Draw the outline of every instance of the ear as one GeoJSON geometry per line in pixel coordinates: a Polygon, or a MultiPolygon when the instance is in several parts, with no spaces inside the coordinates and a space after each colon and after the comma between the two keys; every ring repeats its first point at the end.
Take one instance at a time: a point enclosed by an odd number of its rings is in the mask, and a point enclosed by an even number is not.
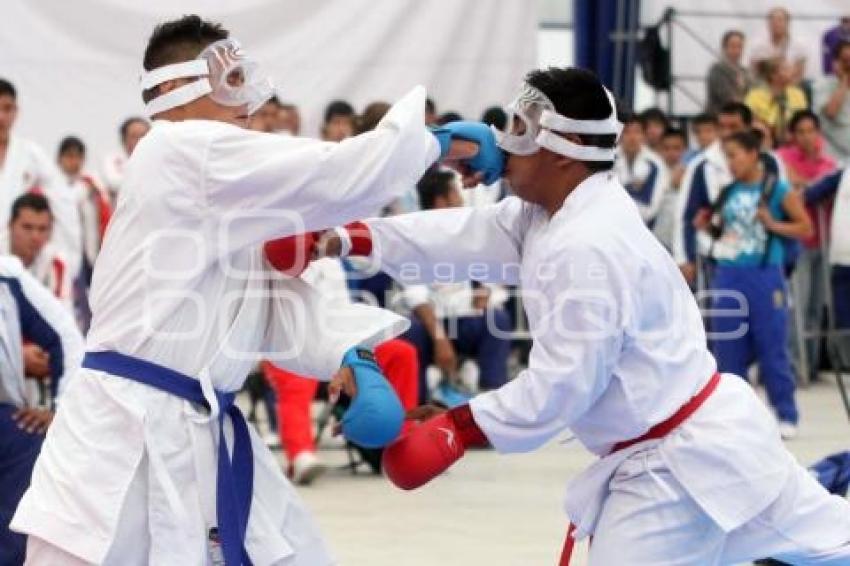
{"type": "Polygon", "coordinates": [[[157,96],[167,93],[181,86],[178,79],[172,79],[157,85],[157,96]]]}

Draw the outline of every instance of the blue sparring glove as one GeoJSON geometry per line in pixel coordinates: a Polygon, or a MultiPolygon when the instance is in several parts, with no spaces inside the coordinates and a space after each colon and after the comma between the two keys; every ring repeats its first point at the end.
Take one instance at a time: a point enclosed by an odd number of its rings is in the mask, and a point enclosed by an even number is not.
{"type": "Polygon", "coordinates": [[[449,122],[442,127],[431,130],[441,147],[441,159],[447,155],[452,139],[459,139],[476,143],[480,149],[473,158],[463,161],[473,172],[481,172],[484,176],[484,183],[489,185],[499,180],[504,172],[505,160],[504,152],[498,146],[495,138],[489,126],[481,122],[465,121],[449,122]]]}
{"type": "Polygon", "coordinates": [[[398,397],[380,370],[371,351],[361,347],[353,347],[347,351],[343,359],[342,367],[349,367],[353,372],[357,390],[353,399],[349,399],[346,395],[342,395],[338,404],[343,407],[347,406],[341,422],[343,436],[357,445],[368,448],[381,448],[397,438],[404,422],[405,412],[398,397]]]}

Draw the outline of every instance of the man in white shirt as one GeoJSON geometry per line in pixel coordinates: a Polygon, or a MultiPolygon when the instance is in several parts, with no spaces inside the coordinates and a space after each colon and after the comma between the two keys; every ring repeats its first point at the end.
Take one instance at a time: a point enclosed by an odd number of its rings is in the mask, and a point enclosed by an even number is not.
{"type": "Polygon", "coordinates": [[[661,157],[646,145],[642,122],[636,115],[628,115],[623,120],[623,131],[614,164],[615,174],[634,200],[645,223],[652,229],[670,183],[668,170],[661,157]]]}
{"type": "Polygon", "coordinates": [[[122,185],[126,163],[140,140],[150,129],[150,124],[144,117],[132,116],[123,121],[119,128],[119,133],[121,148],[109,153],[102,161],[102,176],[113,202],[116,202],[122,185]]]}
{"type": "MultiPolygon", "coordinates": [[[[497,389],[507,381],[507,365],[510,348],[511,319],[503,305],[507,297],[504,289],[498,286],[488,286],[464,281],[405,286],[402,292],[403,305],[410,311],[411,327],[404,337],[415,346],[419,355],[419,399],[424,402],[431,398],[427,375],[428,366],[435,365],[452,381],[456,381],[460,355],[476,360],[479,373],[478,389],[483,390],[497,389]]],[[[439,210],[464,206],[456,176],[453,172],[435,170],[426,174],[417,185],[422,210],[439,210]]]]}
{"type": "Polygon", "coordinates": [[[805,46],[801,43],[793,40],[790,33],[791,16],[787,9],[777,6],[769,11],[767,17],[768,35],[761,40],[753,43],[750,53],[750,63],[753,73],[757,75],[759,64],[763,61],[771,59],[779,59],[793,67],[792,78],[793,84],[799,84],[805,76],[807,53],[805,46]]]}

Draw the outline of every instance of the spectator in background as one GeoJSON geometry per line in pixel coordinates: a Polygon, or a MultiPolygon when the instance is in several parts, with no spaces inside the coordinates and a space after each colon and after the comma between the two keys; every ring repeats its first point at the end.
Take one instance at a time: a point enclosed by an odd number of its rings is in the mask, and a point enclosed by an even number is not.
{"type": "Polygon", "coordinates": [[[107,189],[110,193],[113,203],[117,202],[117,198],[123,178],[124,168],[137,143],[150,130],[150,124],[145,118],[135,116],[125,119],[119,129],[121,148],[107,155],[103,162],[102,169],[102,175],[107,189]]]}
{"type": "Polygon", "coordinates": [[[788,305],[783,267],[785,263],[783,238],[803,238],[811,235],[811,224],[803,204],[801,193],[793,190],[787,182],[766,173],[762,163],[760,141],[752,131],[742,131],[725,138],[723,148],[734,181],[723,192],[723,197],[712,214],[703,214],[696,222],[697,228],[708,232],[713,240],[712,257],[718,262],[711,286],[715,293],[712,307],[718,314],[712,318],[710,325],[714,334],[713,349],[720,372],[746,376],[752,360],[757,361],[770,404],[775,409],[783,439],[794,438],[799,417],[794,396],[795,384],[788,352],[788,305]],[[746,309],[742,309],[742,296],[746,301],[746,309]],[[719,217],[719,224],[712,221],[719,217]]]}
{"type": "Polygon", "coordinates": [[[73,311],[72,296],[72,282],[65,259],[50,242],[53,226],[53,218],[48,201],[42,194],[28,193],[18,197],[13,204],[8,229],[8,236],[0,241],[0,254],[16,256],[30,274],[49,290],[71,312],[73,311]]]}
{"type": "Polygon", "coordinates": [[[109,193],[90,175],[84,172],[86,149],[81,139],[69,135],[60,142],[57,159],[59,168],[68,193],[76,200],[81,232],[81,238],[74,257],[69,259],[69,270],[73,284],[73,299],[77,321],[80,328],[87,332],[91,315],[88,303],[88,294],[94,262],[101,248],[106,228],[111,217],[112,209],[109,193]]]}
{"type": "MultiPolygon", "coordinates": [[[[275,391],[277,399],[277,417],[280,440],[288,461],[287,475],[296,483],[302,485],[310,484],[327,469],[317,455],[311,420],[311,405],[319,386],[318,379],[300,375],[265,362],[262,367],[267,381],[275,391]]],[[[377,345],[374,350],[376,361],[398,396],[405,410],[411,410],[418,405],[418,358],[415,349],[402,339],[391,339],[377,345]]],[[[326,258],[312,263],[300,277],[319,292],[330,307],[349,304],[351,300],[346,284],[346,278],[339,259],[326,258]]],[[[273,241],[264,245],[270,259],[275,256],[274,247],[281,241],[273,241]]]]}
{"type": "Polygon", "coordinates": [[[330,103],[326,108],[324,116],[324,121],[321,130],[321,137],[324,141],[339,142],[354,135],[355,131],[355,123],[356,115],[353,107],[346,101],[337,100],[330,103]]]}
{"type": "Polygon", "coordinates": [[[742,62],[745,40],[744,34],[736,30],[731,30],[724,33],[722,40],[722,57],[711,66],[708,74],[707,81],[706,112],[717,113],[726,102],[741,102],[752,86],[752,79],[748,70],[743,66],[742,62]]]}
{"type": "Polygon", "coordinates": [[[835,71],[833,65],[837,48],[842,42],[850,42],[850,15],[846,15],[841,17],[838,25],[826,31],[823,36],[822,41],[822,70],[825,75],[832,75],[835,71]]]}
{"type": "Polygon", "coordinates": [[[364,133],[373,130],[389,110],[391,106],[389,103],[381,101],[376,101],[367,105],[358,121],[358,133],[364,133]]]}
{"type": "Polygon", "coordinates": [[[70,316],[54,298],[20,266],[20,262],[10,256],[0,256],[0,336],[0,564],[11,566],[24,564],[27,536],[9,531],[9,523],[23,495],[30,483],[34,466],[47,430],[53,419],[53,410],[41,407],[28,398],[25,375],[29,375],[25,342],[44,354],[44,367],[42,378],[49,379],[53,402],[66,387],[66,383],[72,379],[80,364],[83,352],[83,341],[70,316]]]}
{"type": "Polygon", "coordinates": [[[661,156],[669,174],[669,181],[660,205],[653,230],[656,236],[668,251],[672,252],[676,222],[675,218],[678,208],[679,191],[685,170],[684,156],[687,146],[687,136],[682,129],[671,128],[663,135],[661,156]]]}
{"type": "Polygon", "coordinates": [[[273,96],[257,109],[249,118],[249,128],[253,130],[268,133],[273,133],[277,131],[277,121],[279,113],[280,102],[276,96],[273,96]]]}
{"type": "Polygon", "coordinates": [[[17,92],[10,82],[0,79],[0,238],[7,229],[13,201],[20,195],[30,192],[38,192],[47,198],[54,215],[53,245],[66,258],[71,257],[79,247],[81,235],[75,201],[72,194],[65,190],[58,170],[54,161],[48,157],[38,145],[14,134],[13,129],[16,121],[18,109],[17,92]]]}
{"type": "MultiPolygon", "coordinates": [[[[694,223],[698,216],[712,209],[724,186],[730,184],[733,180],[720,140],[711,145],[700,155],[689,163],[683,178],[679,203],[680,214],[675,215],[679,223],[674,234],[674,257],[688,282],[692,284],[696,284],[696,275],[697,243],[694,223]]],[[[752,111],[742,102],[730,102],[723,107],[718,115],[718,135],[723,139],[735,133],[751,130],[753,121],[752,111]]],[[[784,168],[776,154],[764,152],[760,155],[765,170],[781,179],[785,178],[784,168]]]]}
{"type": "Polygon", "coordinates": [[[620,182],[626,189],[637,205],[643,221],[651,228],[659,211],[665,192],[669,185],[669,173],[661,158],[646,145],[643,122],[635,115],[626,115],[621,118],[623,129],[617,149],[613,169],[620,182]]]}
{"type": "MultiPolygon", "coordinates": [[[[472,357],[476,360],[479,371],[479,389],[484,390],[496,389],[507,381],[507,362],[511,344],[506,334],[511,328],[510,316],[502,306],[506,297],[497,286],[493,291],[487,286],[465,282],[452,284],[414,285],[404,288],[403,297],[407,307],[411,309],[411,327],[404,337],[416,347],[419,355],[419,402],[427,402],[431,397],[426,371],[431,364],[436,365],[447,379],[441,385],[437,393],[449,404],[452,383],[458,379],[458,354],[472,357]]],[[[462,206],[459,184],[454,173],[448,171],[432,170],[425,175],[417,185],[423,210],[438,209],[462,206]]]]}
{"type": "MultiPolygon", "coordinates": [[[[805,110],[796,113],[792,118],[790,124],[790,143],[780,148],[777,153],[784,163],[789,181],[794,189],[800,191],[836,170],[836,162],[824,152],[824,144],[820,131],[820,123],[817,115],[810,111],[805,110]]],[[[813,235],[802,240],[803,248],[797,262],[797,268],[794,272],[794,287],[800,303],[797,308],[801,309],[804,331],[816,331],[821,328],[825,286],[823,278],[824,268],[821,250],[821,239],[828,234],[828,224],[820,222],[821,214],[812,207],[808,207],[808,213],[813,223],[813,235]]],[[[806,357],[810,371],[809,380],[816,379],[819,366],[820,340],[808,338],[806,342],[806,357]]],[[[791,340],[792,348],[796,348],[796,340],[791,340]]]]}
{"type": "Polygon", "coordinates": [[[718,125],[717,116],[712,113],[700,113],[693,117],[691,121],[691,131],[696,142],[696,147],[691,148],[686,151],[683,157],[684,164],[688,163],[716,141],[718,137],[718,125]]]}
{"type": "Polygon", "coordinates": [[[790,65],[790,79],[792,84],[799,84],[805,76],[806,54],[806,48],[800,43],[792,40],[790,33],[790,24],[791,18],[790,14],[786,9],[778,7],[769,11],[767,18],[768,30],[767,38],[754,43],[751,49],[750,66],[755,75],[759,75],[758,67],[765,60],[778,59],[790,65]]]}
{"type": "MultiPolygon", "coordinates": [[[[830,254],[828,260],[831,266],[831,278],[833,297],[834,326],[840,330],[850,330],[850,166],[826,176],[805,191],[805,203],[810,206],[834,203],[831,219],[830,236],[830,254]]],[[[850,336],[839,337],[838,353],[841,358],[840,363],[844,369],[850,366],[850,336]]]]}
{"type": "Polygon", "coordinates": [[[488,107],[483,113],[480,121],[501,131],[505,128],[507,121],[507,116],[502,107],[497,106],[488,107]]]}
{"type": "Polygon", "coordinates": [[[832,66],[834,71],[833,75],[823,78],[815,85],[813,109],[820,115],[823,130],[823,134],[827,144],[827,151],[843,165],[850,165],[850,97],[848,93],[850,89],[850,42],[841,42],[836,46],[832,66]]]}
{"type": "Polygon", "coordinates": [[[462,115],[457,112],[453,111],[447,111],[439,116],[436,121],[434,125],[443,125],[449,123],[463,120],[462,115]]]}
{"type": "Polygon", "coordinates": [[[432,98],[428,97],[425,104],[425,122],[426,126],[432,126],[437,125],[438,118],[436,104],[432,98]]]}
{"type": "Polygon", "coordinates": [[[755,117],[769,126],[772,132],[772,137],[775,143],[781,144],[786,141],[788,124],[796,111],[807,109],[807,99],[801,88],[793,84],[792,71],[791,65],[779,58],[775,58],[761,61],[759,65],[759,74],[765,81],[763,85],[755,87],[748,92],[745,98],[745,102],[751,109],[755,117]]]}
{"type": "Polygon", "coordinates": [[[641,124],[646,145],[652,150],[656,152],[660,151],[661,142],[664,132],[670,127],[670,123],[669,119],[665,113],[657,107],[653,107],[641,112],[638,118],[641,124]]]}
{"type": "Polygon", "coordinates": [[[280,103],[275,123],[275,131],[295,136],[300,135],[301,120],[299,111],[296,105],[289,103],[280,103]]]}

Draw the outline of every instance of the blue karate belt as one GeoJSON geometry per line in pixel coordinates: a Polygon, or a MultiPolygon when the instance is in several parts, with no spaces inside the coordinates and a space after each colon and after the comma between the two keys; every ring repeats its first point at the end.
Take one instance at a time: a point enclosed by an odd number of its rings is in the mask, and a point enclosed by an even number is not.
{"type": "MultiPolygon", "coordinates": [[[[253,456],[250,436],[244,416],[234,402],[236,392],[221,392],[216,389],[215,393],[219,408],[219,433],[216,492],[216,512],[222,551],[227,566],[250,566],[251,562],[244,545],[253,489],[253,456]],[[230,415],[233,431],[233,456],[231,460],[224,434],[224,414],[230,415]]],[[[101,371],[147,385],[190,402],[211,408],[203,393],[200,381],[168,368],[143,360],[112,351],[86,352],[82,367],[101,371]]]]}

